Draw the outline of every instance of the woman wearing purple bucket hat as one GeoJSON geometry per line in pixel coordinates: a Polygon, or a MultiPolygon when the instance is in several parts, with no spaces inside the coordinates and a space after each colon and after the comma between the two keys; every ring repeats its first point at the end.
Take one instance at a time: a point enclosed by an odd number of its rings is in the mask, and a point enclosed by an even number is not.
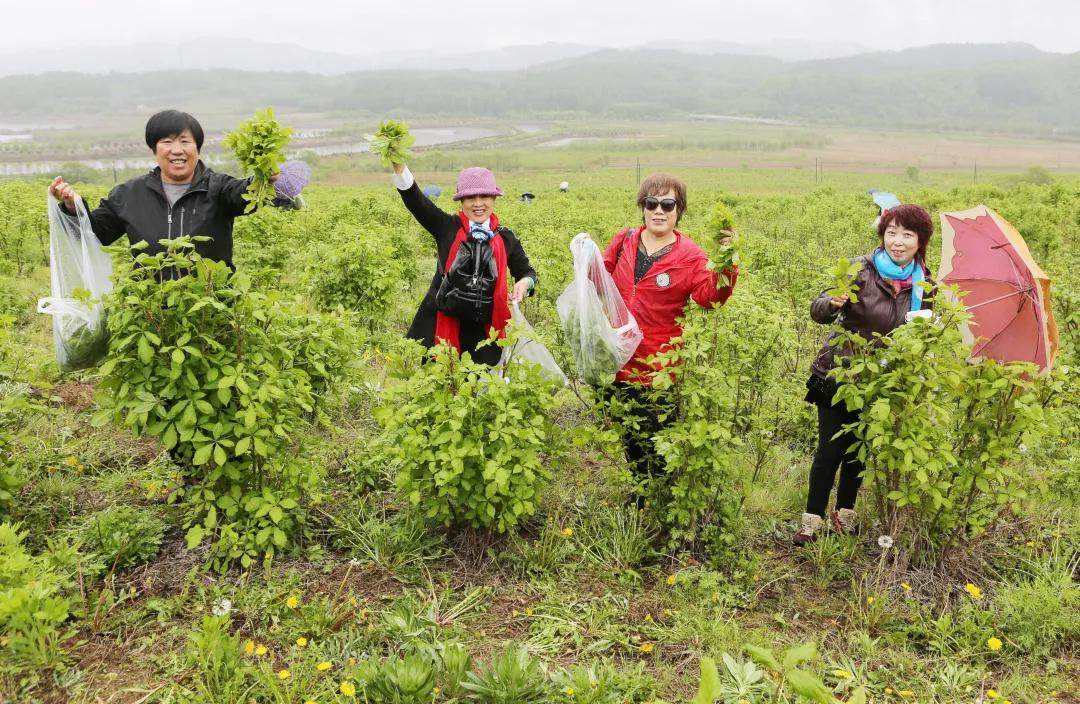
{"type": "Polygon", "coordinates": [[[434,237],[438,253],[436,269],[429,288],[407,333],[407,337],[418,340],[429,348],[443,340],[461,352],[469,352],[475,361],[495,366],[502,352],[495,344],[478,347],[494,330],[501,339],[510,319],[509,301],[519,301],[532,293],[538,278],[518,238],[510,229],[500,225],[494,207],[496,197],[503,195],[492,172],[483,167],[469,167],[460,172],[453,200],[461,204],[457,214],[445,213],[422,192],[405,164],[395,163],[393,181],[404,203],[419,224],[434,237]],[[508,284],[508,274],[515,282],[511,290],[508,284]]]}

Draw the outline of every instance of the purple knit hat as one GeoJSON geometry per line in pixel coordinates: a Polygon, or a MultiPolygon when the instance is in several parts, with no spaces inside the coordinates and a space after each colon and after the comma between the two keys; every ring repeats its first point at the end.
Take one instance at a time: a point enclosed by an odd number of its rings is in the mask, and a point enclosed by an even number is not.
{"type": "Polygon", "coordinates": [[[504,195],[503,191],[497,187],[494,174],[488,169],[481,167],[469,167],[459,173],[456,192],[452,199],[456,201],[472,196],[482,195],[495,196],[500,196],[504,195]]]}

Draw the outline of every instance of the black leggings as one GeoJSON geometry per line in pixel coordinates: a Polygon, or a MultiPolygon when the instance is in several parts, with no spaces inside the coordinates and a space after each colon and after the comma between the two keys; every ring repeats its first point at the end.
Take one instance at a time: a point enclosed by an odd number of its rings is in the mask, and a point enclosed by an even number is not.
{"type": "Polygon", "coordinates": [[[837,489],[836,508],[853,509],[862,480],[860,475],[864,467],[853,452],[849,453],[848,448],[857,440],[851,432],[845,432],[834,439],[834,435],[845,425],[859,420],[860,411],[847,411],[843,404],[834,405],[818,402],[818,444],[809,474],[809,487],[806,512],[824,517],[838,468],[841,472],[837,489]]]}
{"type": "MultiPolygon", "coordinates": [[[[650,388],[635,384],[617,382],[598,391],[605,402],[610,402],[613,398],[625,405],[613,419],[618,425],[628,464],[635,479],[640,482],[663,472],[663,461],[656,452],[653,437],[664,427],[659,417],[671,410],[667,399],[650,398],[655,395],[650,388]]],[[[639,508],[643,506],[644,497],[636,494],[631,499],[639,508]]]]}

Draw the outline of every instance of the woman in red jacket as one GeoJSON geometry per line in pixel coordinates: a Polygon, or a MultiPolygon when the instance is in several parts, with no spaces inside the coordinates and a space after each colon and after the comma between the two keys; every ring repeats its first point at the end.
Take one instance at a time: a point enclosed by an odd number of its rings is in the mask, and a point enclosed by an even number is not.
{"type": "MultiPolygon", "coordinates": [[[[652,355],[670,349],[672,339],[682,335],[677,319],[691,299],[706,309],[724,303],[732,294],[738,273],[737,267],[723,272],[728,284],[721,286],[721,272],[709,271],[707,254],[692,240],[676,228],[687,207],[687,188],[681,180],[666,174],[653,174],[641,183],[636,204],[641,208],[643,224],[617,233],[604,253],[604,262],[627,306],[642,330],[643,338],[631,360],[618,372],[612,393],[628,411],[621,419],[623,441],[631,469],[640,481],[663,468],[653,446],[652,438],[662,427],[665,403],[648,392],[652,377],[662,366],[645,360],[652,355]]],[[[644,499],[638,494],[636,501],[640,508],[644,499]]],[[[728,241],[733,233],[725,230],[728,241]]]]}

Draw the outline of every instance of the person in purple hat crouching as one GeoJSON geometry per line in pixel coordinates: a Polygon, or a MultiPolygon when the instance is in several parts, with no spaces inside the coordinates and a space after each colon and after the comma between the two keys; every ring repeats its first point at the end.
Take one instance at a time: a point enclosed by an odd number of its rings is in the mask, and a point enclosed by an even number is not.
{"type": "Polygon", "coordinates": [[[503,195],[492,172],[483,167],[469,167],[460,172],[453,200],[461,204],[457,214],[445,213],[422,192],[405,164],[395,163],[393,181],[404,203],[414,217],[435,239],[438,255],[436,267],[428,292],[423,299],[406,335],[430,348],[443,340],[462,353],[469,352],[475,361],[490,365],[498,364],[502,350],[493,344],[479,347],[493,329],[501,339],[511,316],[509,302],[517,302],[532,294],[538,278],[518,238],[510,229],[500,225],[494,207],[496,197],[503,195]],[[515,281],[511,290],[508,283],[508,273],[515,281]]]}

